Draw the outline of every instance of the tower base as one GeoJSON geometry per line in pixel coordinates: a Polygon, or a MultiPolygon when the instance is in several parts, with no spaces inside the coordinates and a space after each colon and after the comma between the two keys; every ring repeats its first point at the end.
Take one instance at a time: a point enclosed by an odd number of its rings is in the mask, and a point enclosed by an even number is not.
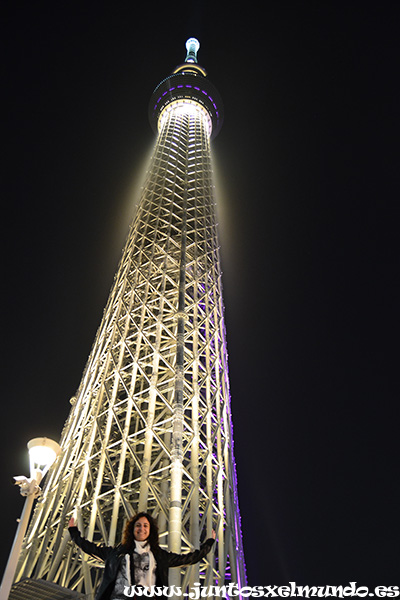
{"type": "Polygon", "coordinates": [[[60,586],[54,583],[40,579],[35,580],[35,579],[26,578],[13,585],[9,596],[9,600],[82,600],[86,600],[87,596],[60,586]]]}

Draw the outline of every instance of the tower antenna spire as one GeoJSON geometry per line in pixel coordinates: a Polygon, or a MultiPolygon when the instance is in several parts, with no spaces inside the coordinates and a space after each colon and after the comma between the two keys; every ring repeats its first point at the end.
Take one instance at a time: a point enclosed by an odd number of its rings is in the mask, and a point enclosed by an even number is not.
{"type": "Polygon", "coordinates": [[[199,41],[195,38],[189,38],[186,42],[187,56],[186,54],[185,62],[188,63],[197,63],[197,53],[199,49],[200,45],[199,41]]]}

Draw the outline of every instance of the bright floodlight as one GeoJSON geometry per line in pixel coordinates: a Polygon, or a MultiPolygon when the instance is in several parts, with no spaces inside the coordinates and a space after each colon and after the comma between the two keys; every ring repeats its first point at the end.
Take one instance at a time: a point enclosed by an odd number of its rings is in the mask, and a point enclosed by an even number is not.
{"type": "Polygon", "coordinates": [[[42,477],[45,475],[56,459],[61,450],[61,449],[58,443],[48,438],[42,437],[44,438],[36,438],[29,441],[27,445],[29,452],[31,476],[34,477],[34,472],[41,471],[42,477]]]}
{"type": "Polygon", "coordinates": [[[197,63],[197,53],[199,49],[200,45],[199,41],[195,38],[189,38],[186,43],[187,55],[185,61],[186,62],[192,62],[197,63]]]}

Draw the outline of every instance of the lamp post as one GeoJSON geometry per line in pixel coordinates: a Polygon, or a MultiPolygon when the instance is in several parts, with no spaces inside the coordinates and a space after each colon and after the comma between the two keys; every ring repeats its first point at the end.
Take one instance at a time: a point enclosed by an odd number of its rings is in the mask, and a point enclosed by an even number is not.
{"type": "Polygon", "coordinates": [[[9,595],[13,581],[17,564],[23,541],[25,535],[34,501],[39,495],[41,490],[40,485],[41,481],[49,469],[56,459],[61,450],[59,444],[54,441],[44,437],[30,440],[27,445],[29,451],[30,465],[30,479],[23,476],[14,477],[16,485],[20,485],[20,494],[26,498],[25,502],[11,551],[4,574],[0,590],[0,600],[8,600],[9,595]]]}

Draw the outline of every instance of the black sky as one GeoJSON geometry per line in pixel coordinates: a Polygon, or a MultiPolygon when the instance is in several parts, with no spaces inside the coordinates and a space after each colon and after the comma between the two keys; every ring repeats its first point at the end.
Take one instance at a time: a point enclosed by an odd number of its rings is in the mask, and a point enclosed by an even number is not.
{"type": "Polygon", "coordinates": [[[399,426],[397,298],[398,276],[398,106],[399,12],[395,3],[327,2],[282,2],[237,4],[221,2],[136,3],[108,2],[5,3],[2,10],[5,75],[3,79],[3,207],[2,382],[3,424],[1,447],[3,470],[1,571],[6,563],[23,501],[12,485],[12,475],[28,474],[26,441],[41,434],[58,440],[101,318],[133,210],[133,202],[154,138],[147,120],[147,104],[154,87],[184,59],[186,38],[196,35],[202,43],[198,57],[225,102],[225,124],[213,144],[216,165],[236,459],[247,571],[250,586],[295,582],[311,584],[399,585],[399,426]]]}

